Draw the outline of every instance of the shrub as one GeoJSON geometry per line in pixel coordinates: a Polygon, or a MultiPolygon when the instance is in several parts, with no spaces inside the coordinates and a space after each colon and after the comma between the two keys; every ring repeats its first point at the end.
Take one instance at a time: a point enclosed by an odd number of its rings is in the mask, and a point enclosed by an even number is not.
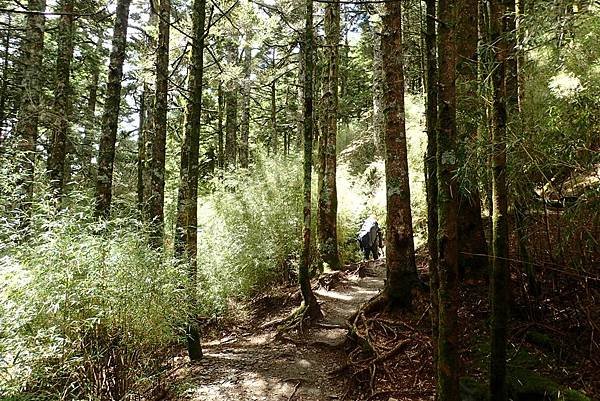
{"type": "Polygon", "coordinates": [[[152,356],[176,339],[186,308],[180,287],[185,277],[175,265],[147,246],[143,227],[131,219],[119,219],[103,227],[82,217],[92,213],[64,214],[49,218],[44,231],[29,239],[27,243],[3,249],[0,258],[0,397],[22,393],[38,399],[118,399],[130,393],[144,374],[155,368],[152,356]]]}

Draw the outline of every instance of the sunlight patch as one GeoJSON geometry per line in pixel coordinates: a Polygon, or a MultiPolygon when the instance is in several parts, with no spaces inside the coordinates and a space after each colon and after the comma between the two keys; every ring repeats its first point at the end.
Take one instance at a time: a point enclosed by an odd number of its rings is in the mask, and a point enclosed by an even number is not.
{"type": "Polygon", "coordinates": [[[551,92],[558,98],[569,98],[574,96],[584,90],[584,89],[579,78],[570,73],[562,71],[550,79],[548,86],[551,92]]]}

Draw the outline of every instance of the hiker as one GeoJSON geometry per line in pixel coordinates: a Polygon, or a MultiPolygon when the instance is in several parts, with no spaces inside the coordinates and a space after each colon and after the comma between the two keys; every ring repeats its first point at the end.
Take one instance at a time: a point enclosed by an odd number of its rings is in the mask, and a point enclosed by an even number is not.
{"type": "Polygon", "coordinates": [[[379,257],[379,248],[383,248],[383,244],[382,233],[376,220],[374,217],[370,216],[364,222],[358,234],[357,240],[360,248],[365,256],[365,260],[369,260],[369,257],[372,253],[373,259],[377,260],[379,257]]]}

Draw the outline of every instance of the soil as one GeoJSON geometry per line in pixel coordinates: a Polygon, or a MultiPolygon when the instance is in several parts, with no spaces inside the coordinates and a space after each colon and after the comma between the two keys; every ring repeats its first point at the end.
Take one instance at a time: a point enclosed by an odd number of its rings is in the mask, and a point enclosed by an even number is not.
{"type": "MultiPolygon", "coordinates": [[[[213,324],[212,331],[204,333],[204,360],[191,365],[183,350],[171,361],[167,376],[161,379],[160,395],[153,399],[220,401],[230,400],[253,401],[324,401],[328,400],[409,401],[432,401],[435,391],[431,331],[429,292],[416,292],[412,306],[404,310],[381,310],[355,321],[355,337],[349,340],[348,320],[365,302],[375,296],[384,285],[385,268],[382,260],[353,266],[357,271],[337,272],[320,277],[313,285],[324,315],[324,320],[302,333],[292,331],[280,336],[274,325],[264,325],[289,315],[301,302],[296,286],[269,288],[268,293],[247,305],[241,319],[213,324]]],[[[571,299],[587,296],[597,300],[598,286],[579,281],[573,276],[537,273],[545,295],[533,300],[527,295],[524,277],[515,268],[511,278],[513,291],[508,351],[511,382],[517,398],[531,390],[543,395],[551,387],[563,391],[569,388],[582,392],[592,399],[600,399],[600,363],[597,357],[600,347],[595,339],[599,308],[592,300],[576,305],[571,299]],[[548,378],[554,383],[548,388],[548,378]]],[[[465,280],[460,291],[459,319],[461,328],[459,351],[462,369],[461,389],[476,398],[473,394],[486,393],[487,367],[489,363],[489,325],[488,284],[483,280],[465,280]]],[[[427,283],[425,258],[419,257],[419,276],[427,283]]]]}
{"type": "Polygon", "coordinates": [[[347,332],[346,321],[363,303],[377,294],[384,284],[385,270],[383,261],[371,262],[361,266],[361,273],[349,271],[340,274],[328,285],[314,288],[325,317],[318,325],[302,333],[290,332],[278,337],[276,328],[260,328],[264,323],[286,316],[298,303],[294,292],[277,297],[270,296],[253,302],[251,318],[232,329],[223,332],[216,338],[203,344],[204,357],[198,364],[190,365],[184,353],[175,358],[166,399],[175,400],[221,401],[230,400],[269,401],[315,401],[341,399],[347,390],[346,380],[329,374],[346,363],[345,345],[347,332]]]}

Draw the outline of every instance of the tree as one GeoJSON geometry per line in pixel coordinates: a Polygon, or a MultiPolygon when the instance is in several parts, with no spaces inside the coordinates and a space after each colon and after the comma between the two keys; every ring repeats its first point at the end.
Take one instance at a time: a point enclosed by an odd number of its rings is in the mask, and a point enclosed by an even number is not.
{"type": "Polygon", "coordinates": [[[153,241],[156,246],[161,246],[163,241],[164,202],[166,143],[167,132],[169,61],[169,49],[171,0],[160,0],[159,21],[159,32],[156,62],[156,74],[154,118],[154,132],[152,144],[151,175],[151,192],[149,198],[150,219],[153,227],[153,241]]]}
{"type": "Polygon", "coordinates": [[[372,91],[373,115],[373,138],[376,151],[379,155],[384,153],[382,148],[384,127],[384,118],[382,109],[383,87],[383,68],[380,27],[378,23],[371,23],[371,30],[373,38],[373,55],[372,68],[373,72],[372,91]]]}
{"type": "Polygon", "coordinates": [[[509,305],[508,298],[509,275],[508,270],[508,217],[506,175],[506,135],[507,107],[506,103],[507,93],[506,81],[507,77],[507,61],[509,50],[507,35],[511,32],[509,13],[514,13],[514,0],[491,0],[490,5],[490,38],[493,44],[494,66],[492,77],[493,91],[493,106],[492,139],[493,150],[492,161],[492,178],[493,220],[492,239],[493,248],[492,261],[491,290],[491,346],[490,369],[490,401],[507,401],[506,368],[506,357],[508,314],[509,305]]]}
{"type": "MultiPolygon", "coordinates": [[[[246,43],[244,50],[244,62],[243,66],[244,72],[244,79],[242,87],[242,105],[241,128],[241,133],[239,155],[240,166],[243,168],[247,168],[249,164],[249,141],[250,119],[250,106],[251,84],[251,48],[249,43],[246,43]]],[[[246,40],[247,42],[251,39],[247,36],[246,40]]]]}
{"type": "Polygon", "coordinates": [[[96,46],[96,51],[92,53],[95,58],[91,60],[91,74],[88,87],[88,95],[85,113],[85,122],[82,153],[84,161],[84,174],[90,177],[92,176],[92,166],[93,150],[92,145],[95,141],[96,137],[96,108],[97,104],[100,72],[100,67],[102,63],[103,37],[99,35],[96,46]]]}
{"type": "Polygon", "coordinates": [[[304,40],[301,52],[304,56],[304,80],[303,84],[304,104],[303,128],[304,146],[304,175],[303,196],[304,200],[303,213],[303,233],[302,252],[300,262],[298,279],[303,300],[302,314],[301,318],[307,317],[310,321],[321,318],[322,314],[310,284],[309,269],[311,259],[310,255],[311,239],[311,192],[313,123],[313,88],[314,54],[313,4],[312,0],[305,0],[305,23],[304,40]]]}
{"type": "MultiPolygon", "coordinates": [[[[480,101],[477,95],[477,88],[478,0],[460,0],[460,11],[456,25],[457,51],[457,107],[460,112],[457,118],[457,130],[460,158],[465,165],[472,149],[477,137],[477,117],[476,113],[480,107],[480,101]]],[[[459,249],[459,274],[487,277],[487,269],[488,265],[487,256],[488,251],[485,237],[481,209],[481,199],[477,181],[473,182],[469,178],[461,179],[458,215],[460,229],[458,233],[459,249]]]]}
{"type": "Polygon", "coordinates": [[[21,81],[21,97],[15,130],[15,136],[18,141],[18,147],[20,154],[19,170],[21,174],[17,183],[20,196],[19,207],[21,213],[20,224],[22,229],[28,228],[33,197],[36,154],[36,147],[38,132],[39,115],[42,107],[41,100],[42,83],[41,76],[43,56],[45,20],[44,13],[46,5],[45,0],[28,0],[28,9],[31,13],[26,16],[26,36],[21,48],[23,55],[23,69],[21,81]]]}
{"type": "Polygon", "coordinates": [[[192,50],[188,83],[189,99],[186,107],[184,137],[181,149],[180,178],[177,208],[177,214],[175,234],[175,256],[179,259],[186,262],[188,267],[188,279],[186,287],[190,311],[189,319],[186,330],[188,352],[191,360],[195,361],[202,358],[202,353],[199,324],[196,316],[197,310],[197,208],[199,165],[199,151],[203,80],[203,66],[205,15],[206,0],[195,0],[193,4],[192,17],[192,50]]]}
{"type": "Polygon", "coordinates": [[[385,3],[385,12],[383,16],[382,57],[384,76],[383,109],[384,117],[387,214],[386,227],[386,258],[387,278],[385,290],[391,304],[402,306],[410,305],[412,292],[419,284],[415,260],[408,169],[404,101],[404,79],[402,33],[402,8],[400,2],[385,3]]]}
{"type": "Polygon", "coordinates": [[[434,346],[433,353],[434,368],[436,367],[439,317],[439,304],[438,293],[439,289],[437,237],[438,233],[437,170],[436,156],[437,150],[437,113],[438,104],[437,100],[438,94],[436,47],[436,0],[426,0],[426,30],[425,37],[426,59],[426,114],[427,152],[425,158],[425,169],[427,212],[427,243],[429,254],[429,282],[431,298],[432,336],[434,346]]]}
{"type": "Polygon", "coordinates": [[[56,66],[56,78],[54,108],[55,120],[48,164],[48,169],[50,184],[53,189],[53,195],[59,202],[63,194],[65,162],[66,157],[70,118],[70,105],[71,87],[70,83],[71,65],[74,49],[73,43],[74,29],[73,17],[74,5],[73,0],[63,0],[59,7],[61,14],[59,22],[57,42],[58,46],[56,66]]]}
{"type": "Polygon", "coordinates": [[[324,74],[323,91],[323,97],[322,101],[324,108],[322,117],[323,121],[319,143],[319,152],[321,171],[319,175],[318,222],[318,243],[320,258],[332,269],[337,270],[341,268],[340,264],[337,240],[337,196],[336,173],[337,166],[336,153],[337,122],[338,116],[338,73],[340,29],[340,4],[335,2],[326,4],[325,11],[325,33],[327,62],[324,74]]]}
{"type": "Polygon", "coordinates": [[[137,152],[137,180],[136,184],[137,192],[137,204],[139,215],[143,220],[146,216],[145,178],[146,150],[145,131],[147,107],[146,103],[148,88],[146,83],[144,83],[142,91],[139,98],[139,126],[137,143],[138,147],[137,152]]]}
{"type": "Polygon", "coordinates": [[[98,171],[95,194],[96,200],[95,217],[109,218],[112,198],[112,187],[116,142],[121,96],[121,88],[123,72],[123,64],[125,57],[129,9],[131,0],[118,0],[116,9],[107,85],[106,96],[102,121],[102,126],[98,160],[98,171]]]}
{"type": "Polygon", "coordinates": [[[437,365],[438,377],[438,401],[456,401],[460,400],[458,377],[458,336],[457,313],[459,300],[458,295],[458,261],[457,208],[458,185],[455,178],[457,158],[456,97],[456,61],[457,57],[455,24],[457,20],[458,6],[450,0],[439,0],[439,28],[438,57],[439,79],[439,129],[437,135],[437,151],[438,207],[438,246],[439,302],[439,332],[437,365]]]}
{"type": "MultiPolygon", "coordinates": [[[[235,77],[231,77],[229,81],[225,83],[224,97],[225,117],[225,165],[234,167],[237,161],[238,145],[237,125],[238,103],[238,84],[235,77]]],[[[237,37],[235,36],[227,42],[226,50],[228,61],[231,66],[235,65],[237,61],[237,37]]]]}

